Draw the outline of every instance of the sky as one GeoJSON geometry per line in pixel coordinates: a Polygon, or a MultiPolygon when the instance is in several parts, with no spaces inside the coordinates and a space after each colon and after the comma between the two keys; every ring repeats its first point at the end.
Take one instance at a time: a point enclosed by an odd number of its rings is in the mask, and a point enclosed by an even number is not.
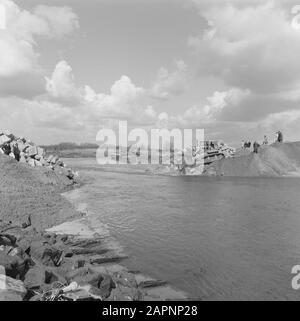
{"type": "Polygon", "coordinates": [[[61,0],[0,0],[0,9],[5,8],[5,27],[0,28],[0,130],[9,130],[43,145],[65,141],[78,142],[95,142],[97,133],[101,128],[115,128],[119,120],[127,120],[130,128],[203,128],[207,139],[222,140],[231,145],[239,145],[242,140],[262,140],[265,133],[272,141],[277,130],[281,130],[287,140],[300,140],[300,32],[298,16],[297,0],[269,1],[265,0],[61,0]]]}

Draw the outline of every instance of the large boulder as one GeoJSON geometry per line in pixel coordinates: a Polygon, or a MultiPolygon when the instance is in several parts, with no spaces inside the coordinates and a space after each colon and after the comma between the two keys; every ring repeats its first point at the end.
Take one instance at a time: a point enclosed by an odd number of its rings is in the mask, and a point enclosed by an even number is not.
{"type": "Polygon", "coordinates": [[[17,255],[11,256],[13,255],[7,255],[3,250],[1,251],[0,252],[0,266],[3,266],[7,275],[14,278],[18,278],[22,279],[25,275],[28,270],[30,264],[30,260],[21,258],[17,255]]]}
{"type": "Polygon", "coordinates": [[[31,268],[30,268],[25,277],[24,282],[25,287],[31,290],[38,289],[43,286],[44,286],[45,282],[45,270],[43,267],[39,266],[35,266],[31,268]]]}
{"type": "Polygon", "coordinates": [[[23,284],[23,282],[19,280],[17,280],[3,274],[0,274],[0,301],[22,301],[26,295],[27,291],[23,284]]]}
{"type": "Polygon", "coordinates": [[[38,154],[38,150],[37,146],[30,146],[28,149],[28,155],[29,157],[33,157],[37,155],[38,154]]]}
{"type": "Polygon", "coordinates": [[[28,289],[32,290],[43,289],[54,282],[59,282],[65,285],[66,281],[63,277],[56,273],[50,268],[45,268],[44,266],[40,265],[35,265],[34,267],[30,268],[25,277],[24,282],[24,286],[28,289]]]}
{"type": "Polygon", "coordinates": [[[9,143],[11,140],[9,137],[5,135],[1,135],[0,138],[0,146],[4,146],[2,145],[9,143]]]}
{"type": "Polygon", "coordinates": [[[43,157],[44,155],[44,149],[40,147],[37,147],[37,154],[38,156],[43,157]]]}

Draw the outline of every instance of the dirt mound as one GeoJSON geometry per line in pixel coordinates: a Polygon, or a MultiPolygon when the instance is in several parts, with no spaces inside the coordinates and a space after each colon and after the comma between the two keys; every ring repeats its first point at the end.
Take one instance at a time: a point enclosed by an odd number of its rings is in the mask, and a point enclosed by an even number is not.
{"type": "Polygon", "coordinates": [[[215,162],[206,168],[204,175],[219,176],[246,176],[250,177],[263,176],[275,177],[288,175],[299,174],[300,172],[300,142],[294,142],[292,143],[273,143],[275,144],[260,147],[258,154],[250,152],[239,154],[232,158],[227,158],[215,162]]]}
{"type": "Polygon", "coordinates": [[[33,226],[39,229],[43,229],[65,221],[67,219],[78,215],[69,202],[63,198],[60,194],[66,187],[74,183],[66,177],[46,168],[42,167],[31,168],[27,164],[23,164],[8,156],[4,155],[0,155],[0,219],[5,220],[9,220],[21,224],[25,222],[30,214],[33,226]]]}

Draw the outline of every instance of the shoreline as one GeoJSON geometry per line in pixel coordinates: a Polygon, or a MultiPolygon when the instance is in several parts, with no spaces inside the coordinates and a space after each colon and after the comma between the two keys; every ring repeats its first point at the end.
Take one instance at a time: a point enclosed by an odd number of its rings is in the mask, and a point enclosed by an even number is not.
{"type": "Polygon", "coordinates": [[[88,217],[87,204],[76,205],[67,195],[77,194],[82,186],[89,183],[80,179],[77,185],[68,186],[58,185],[54,187],[45,180],[48,172],[26,167],[6,157],[2,160],[7,163],[14,176],[16,171],[22,175],[24,170],[31,184],[31,176],[41,175],[35,197],[40,204],[43,219],[41,223],[35,214],[26,218],[26,212],[8,220],[5,214],[0,220],[0,263],[5,269],[5,276],[1,273],[0,284],[4,279],[5,285],[4,290],[0,288],[0,301],[44,301],[55,300],[70,301],[85,300],[114,301],[163,300],[187,300],[187,296],[180,291],[174,289],[162,280],[156,280],[146,276],[138,271],[131,271],[121,264],[122,260],[128,257],[120,249],[107,241],[110,236],[102,229],[96,231],[84,224],[88,217]],[[56,200],[56,206],[49,216],[43,211],[43,207],[56,200]],[[48,195],[46,200],[38,198],[42,192],[48,195]]]}
{"type": "Polygon", "coordinates": [[[56,234],[68,235],[72,235],[80,239],[92,239],[100,236],[105,243],[108,250],[115,254],[112,259],[120,257],[120,261],[116,263],[112,262],[103,263],[101,267],[97,266],[97,270],[103,272],[110,274],[114,274],[115,272],[130,273],[134,275],[138,286],[144,282],[148,282],[149,283],[147,291],[143,293],[144,299],[149,300],[159,300],[163,301],[168,300],[188,300],[188,294],[181,290],[176,289],[166,282],[162,280],[156,280],[140,271],[135,271],[129,270],[126,266],[122,264],[122,259],[128,259],[128,256],[123,251],[123,249],[119,242],[112,237],[106,227],[100,222],[100,227],[94,228],[88,225],[88,217],[90,212],[87,203],[76,203],[76,198],[79,196],[75,195],[80,192],[80,188],[89,182],[85,182],[77,186],[72,190],[62,193],[62,196],[76,208],[74,209],[83,215],[80,218],[62,223],[45,230],[48,232],[56,234]]]}

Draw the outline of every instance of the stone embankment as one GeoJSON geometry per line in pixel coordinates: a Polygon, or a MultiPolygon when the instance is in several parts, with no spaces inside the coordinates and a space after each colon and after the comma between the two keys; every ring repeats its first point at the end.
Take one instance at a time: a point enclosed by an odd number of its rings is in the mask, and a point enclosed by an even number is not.
{"type": "Polygon", "coordinates": [[[157,280],[147,280],[139,281],[136,277],[136,272],[130,271],[124,268],[118,269],[105,268],[108,263],[116,264],[126,257],[119,255],[106,248],[100,235],[95,235],[92,239],[87,239],[71,236],[39,231],[32,227],[29,219],[21,226],[16,226],[11,223],[0,222],[0,265],[2,269],[0,273],[0,301],[21,301],[25,300],[38,301],[76,301],[85,300],[132,301],[152,298],[148,294],[149,289],[164,286],[165,282],[157,280]]]}
{"type": "Polygon", "coordinates": [[[0,132],[0,153],[5,154],[18,161],[22,163],[25,163],[32,167],[45,167],[58,173],[64,175],[71,180],[76,179],[77,173],[66,167],[63,161],[59,159],[59,157],[54,155],[50,155],[46,157],[45,150],[32,142],[23,137],[18,137],[13,134],[9,132],[0,132]]]}

